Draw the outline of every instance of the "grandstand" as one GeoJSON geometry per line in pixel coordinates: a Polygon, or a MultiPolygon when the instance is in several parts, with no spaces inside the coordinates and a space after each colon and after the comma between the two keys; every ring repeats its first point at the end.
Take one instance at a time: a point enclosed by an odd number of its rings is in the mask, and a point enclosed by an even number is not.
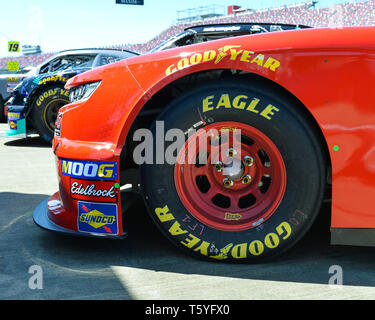
{"type": "MultiPolygon", "coordinates": [[[[366,1],[348,2],[335,5],[329,8],[315,8],[316,1],[310,1],[288,6],[284,6],[259,10],[243,9],[230,10],[230,14],[217,15],[211,16],[207,14],[208,18],[191,21],[190,18],[188,23],[183,23],[183,19],[179,19],[178,23],[173,25],[146,43],[134,44],[125,44],[113,46],[110,48],[125,49],[142,53],[147,52],[171,37],[181,32],[186,28],[193,25],[206,24],[245,22],[264,22],[308,25],[313,27],[342,26],[367,25],[375,25],[375,0],[364,0],[366,1]]],[[[6,69],[7,61],[18,60],[21,68],[28,66],[34,66],[41,63],[56,53],[45,53],[45,54],[25,56],[14,58],[0,58],[0,69],[6,69]]]]}
{"type": "Polygon", "coordinates": [[[192,22],[196,20],[204,20],[210,18],[216,18],[224,15],[224,7],[222,6],[214,5],[210,5],[208,6],[201,6],[201,7],[182,10],[178,10],[177,13],[177,24],[191,23],[192,22]]]}

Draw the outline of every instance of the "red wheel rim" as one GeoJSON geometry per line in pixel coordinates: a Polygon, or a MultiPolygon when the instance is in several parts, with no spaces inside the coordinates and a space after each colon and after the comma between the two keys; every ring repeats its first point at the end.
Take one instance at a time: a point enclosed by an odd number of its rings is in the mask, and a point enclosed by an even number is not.
{"type": "Polygon", "coordinates": [[[286,170],[281,154],[273,142],[264,134],[254,127],[238,122],[219,122],[207,126],[199,130],[190,137],[178,154],[175,169],[175,183],[178,194],[185,208],[200,222],[215,229],[226,231],[241,231],[256,227],[271,217],[279,205],[285,193],[286,181],[286,170]]]}

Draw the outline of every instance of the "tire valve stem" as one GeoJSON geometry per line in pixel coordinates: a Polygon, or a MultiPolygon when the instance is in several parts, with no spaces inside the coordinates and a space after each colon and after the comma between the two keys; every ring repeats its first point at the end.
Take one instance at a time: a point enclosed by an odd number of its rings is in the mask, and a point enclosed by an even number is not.
{"type": "Polygon", "coordinates": [[[250,156],[245,156],[243,160],[243,163],[247,166],[252,166],[254,161],[252,157],[250,156]]]}
{"type": "Polygon", "coordinates": [[[223,170],[223,163],[220,161],[219,161],[215,163],[214,166],[215,171],[220,172],[223,170]]]}
{"type": "Polygon", "coordinates": [[[223,181],[223,185],[227,188],[228,188],[232,187],[234,183],[233,180],[232,180],[228,178],[224,178],[223,181]]]}
{"type": "Polygon", "coordinates": [[[248,175],[244,175],[241,179],[241,182],[244,184],[249,184],[251,181],[251,176],[247,174],[248,175]]]}

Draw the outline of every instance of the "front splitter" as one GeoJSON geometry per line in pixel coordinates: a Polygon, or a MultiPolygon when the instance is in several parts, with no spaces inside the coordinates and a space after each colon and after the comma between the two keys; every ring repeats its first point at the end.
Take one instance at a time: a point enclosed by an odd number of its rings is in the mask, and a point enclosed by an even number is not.
{"type": "Polygon", "coordinates": [[[48,207],[47,205],[49,198],[47,198],[39,204],[34,211],[33,216],[34,223],[44,230],[46,230],[70,235],[88,237],[105,238],[118,239],[122,239],[126,238],[126,234],[120,235],[112,235],[93,233],[79,232],[67,229],[57,225],[49,219],[48,214],[48,207]]]}

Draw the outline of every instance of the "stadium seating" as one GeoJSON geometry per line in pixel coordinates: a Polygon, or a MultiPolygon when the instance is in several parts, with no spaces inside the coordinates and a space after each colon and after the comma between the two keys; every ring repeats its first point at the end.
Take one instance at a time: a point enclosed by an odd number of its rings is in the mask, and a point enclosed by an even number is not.
{"type": "MultiPolygon", "coordinates": [[[[375,25],[375,0],[369,0],[365,1],[348,2],[335,5],[328,8],[311,8],[311,2],[302,3],[291,6],[285,6],[260,10],[249,10],[235,14],[202,20],[192,22],[188,24],[175,24],[162,32],[154,38],[146,43],[134,44],[123,44],[113,46],[109,48],[125,49],[143,53],[147,52],[171,37],[181,32],[186,28],[193,25],[223,23],[244,22],[265,22],[295,24],[302,24],[316,27],[339,26],[368,25],[375,25]]],[[[46,53],[37,55],[23,56],[15,58],[0,58],[0,69],[6,69],[8,61],[17,60],[21,67],[38,65],[56,53],[46,53]]]]}

